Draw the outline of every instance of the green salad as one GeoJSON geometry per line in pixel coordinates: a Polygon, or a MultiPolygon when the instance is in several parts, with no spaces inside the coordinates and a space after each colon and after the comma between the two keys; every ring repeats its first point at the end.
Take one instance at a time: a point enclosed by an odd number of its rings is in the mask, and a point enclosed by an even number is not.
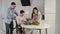
{"type": "Polygon", "coordinates": [[[35,21],[34,20],[31,24],[29,21],[25,21],[25,23],[23,24],[28,25],[39,25],[40,23],[41,22],[35,21]]]}
{"type": "Polygon", "coordinates": [[[33,24],[31,25],[39,25],[40,23],[41,22],[35,21],[31,23],[33,24]]]}

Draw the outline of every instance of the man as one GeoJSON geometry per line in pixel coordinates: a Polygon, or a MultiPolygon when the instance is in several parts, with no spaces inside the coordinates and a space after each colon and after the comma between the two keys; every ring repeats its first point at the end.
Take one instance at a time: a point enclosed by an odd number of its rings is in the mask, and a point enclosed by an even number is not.
{"type": "Polygon", "coordinates": [[[16,5],[16,3],[14,2],[12,2],[10,8],[8,8],[7,12],[5,25],[6,25],[6,34],[13,34],[13,19],[17,18],[15,17],[14,14],[18,16],[18,15],[15,9],[16,5]]]}

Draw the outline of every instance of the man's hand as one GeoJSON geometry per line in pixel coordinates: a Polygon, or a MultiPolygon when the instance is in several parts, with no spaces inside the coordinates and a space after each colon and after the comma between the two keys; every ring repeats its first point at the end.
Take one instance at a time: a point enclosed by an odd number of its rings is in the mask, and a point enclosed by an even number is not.
{"type": "Polygon", "coordinates": [[[20,21],[24,22],[26,21],[22,20],[20,21]]]}
{"type": "Polygon", "coordinates": [[[12,16],[13,19],[16,19],[16,16],[12,16]]]}

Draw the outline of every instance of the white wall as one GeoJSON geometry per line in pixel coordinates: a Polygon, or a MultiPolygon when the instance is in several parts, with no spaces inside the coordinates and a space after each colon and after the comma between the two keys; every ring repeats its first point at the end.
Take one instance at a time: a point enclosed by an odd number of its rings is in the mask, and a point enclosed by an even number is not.
{"type": "MultiPolygon", "coordinates": [[[[36,1],[37,0],[31,0],[31,6],[25,6],[25,7],[21,5],[21,4],[20,0],[16,1],[18,0],[9,0],[5,1],[3,0],[3,12],[5,11],[5,13],[3,13],[1,14],[5,14],[8,7],[9,7],[11,2],[15,2],[17,4],[16,7],[17,12],[19,13],[20,10],[23,10],[30,13],[29,16],[30,14],[30,16],[27,17],[30,17],[31,16],[31,13],[33,8],[36,7],[37,7],[42,14],[44,14],[44,2],[43,4],[44,0],[40,0],[36,1]]],[[[5,17],[5,16],[4,15],[4,17],[5,17]]]]}
{"type": "Polygon", "coordinates": [[[0,0],[0,34],[3,29],[2,28],[3,25],[2,20],[2,9],[1,11],[2,7],[2,0],[0,0]]]}
{"type": "MultiPolygon", "coordinates": [[[[51,25],[51,28],[48,29],[48,34],[55,34],[55,21],[56,9],[55,11],[56,6],[55,3],[56,5],[56,0],[45,0],[45,21],[46,23],[51,25]]],[[[29,7],[22,7],[20,1],[18,0],[19,1],[15,0],[13,0],[11,1],[15,1],[17,4],[16,10],[18,11],[18,14],[21,9],[22,9],[30,13],[31,13],[32,10],[34,6],[37,6],[39,9],[39,5],[38,2],[39,4],[41,0],[39,0],[35,1],[37,0],[30,0],[32,1],[31,4],[32,2],[32,6],[31,7],[27,6],[29,7]],[[36,2],[33,3],[33,1],[34,1],[36,2]]],[[[2,10],[2,14],[5,15],[5,12],[6,10],[10,5],[11,0],[3,1],[5,0],[1,0],[4,2],[1,3],[3,3],[2,7],[3,6],[2,10]],[[4,12],[4,13],[3,14],[3,12],[4,12]]],[[[43,30],[44,31],[43,34],[46,32],[43,30]]],[[[5,17],[4,15],[3,17],[5,17]]],[[[31,16],[31,15],[30,14],[30,16],[31,16]]]]}
{"type": "Polygon", "coordinates": [[[48,34],[55,34],[55,22],[56,10],[56,0],[45,0],[45,19],[47,20],[45,20],[47,24],[50,24],[51,25],[51,29],[50,27],[48,32],[50,33],[48,34]]]}
{"type": "Polygon", "coordinates": [[[56,34],[60,34],[60,0],[56,0],[56,21],[55,26],[56,30],[55,28],[56,33],[55,31],[56,34]]]}

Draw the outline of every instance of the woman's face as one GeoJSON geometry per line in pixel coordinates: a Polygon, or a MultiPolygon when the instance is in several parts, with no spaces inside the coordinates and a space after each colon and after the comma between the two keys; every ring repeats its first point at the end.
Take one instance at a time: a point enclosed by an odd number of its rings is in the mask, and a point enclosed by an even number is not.
{"type": "Polygon", "coordinates": [[[37,14],[37,10],[35,9],[34,8],[34,13],[37,14]]]}

